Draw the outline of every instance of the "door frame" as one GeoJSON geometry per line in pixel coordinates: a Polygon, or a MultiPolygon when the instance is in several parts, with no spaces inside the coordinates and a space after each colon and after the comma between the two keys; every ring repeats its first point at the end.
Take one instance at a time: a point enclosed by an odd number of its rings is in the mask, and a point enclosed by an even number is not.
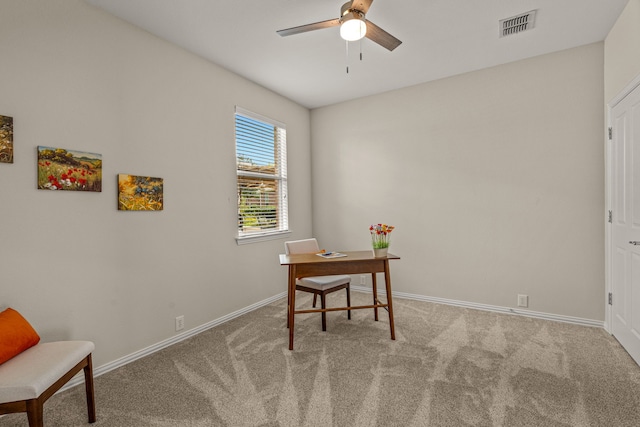
{"type": "Polygon", "coordinates": [[[612,100],[607,103],[607,118],[604,139],[605,137],[605,202],[606,206],[605,211],[605,293],[604,297],[605,311],[605,317],[604,328],[610,335],[612,332],[612,314],[611,306],[608,302],[608,296],[612,291],[612,271],[611,267],[612,263],[611,257],[612,235],[612,224],[608,220],[608,212],[612,210],[612,195],[613,175],[612,140],[609,140],[608,129],[612,127],[612,111],[623,99],[640,86],[640,73],[632,81],[625,86],[612,100]]]}

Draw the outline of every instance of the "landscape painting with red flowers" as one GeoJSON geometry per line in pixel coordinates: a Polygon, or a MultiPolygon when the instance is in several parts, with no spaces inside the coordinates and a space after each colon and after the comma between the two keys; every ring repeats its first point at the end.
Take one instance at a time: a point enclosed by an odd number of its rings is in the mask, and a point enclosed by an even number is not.
{"type": "Polygon", "coordinates": [[[139,176],[123,174],[118,174],[118,210],[137,211],[158,211],[163,210],[163,179],[150,177],[139,176]]]}
{"type": "Polygon", "coordinates": [[[102,156],[99,154],[48,147],[42,146],[38,146],[38,189],[49,190],[83,191],[102,192],[102,156]]]}
{"type": "Polygon", "coordinates": [[[13,118],[11,117],[0,115],[0,163],[13,163],[13,118]]]}

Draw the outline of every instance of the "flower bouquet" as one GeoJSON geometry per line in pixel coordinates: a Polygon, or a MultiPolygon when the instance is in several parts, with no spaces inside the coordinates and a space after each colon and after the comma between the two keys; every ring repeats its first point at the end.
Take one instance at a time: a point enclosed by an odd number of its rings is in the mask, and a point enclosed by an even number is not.
{"type": "Polygon", "coordinates": [[[394,229],[396,227],[385,224],[372,224],[369,229],[372,241],[372,245],[375,257],[383,257],[387,255],[389,244],[390,234],[394,229]]]}

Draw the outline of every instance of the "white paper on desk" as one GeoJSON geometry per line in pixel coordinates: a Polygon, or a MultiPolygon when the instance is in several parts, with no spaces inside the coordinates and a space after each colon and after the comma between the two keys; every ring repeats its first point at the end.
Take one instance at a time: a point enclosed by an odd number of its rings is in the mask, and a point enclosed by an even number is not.
{"type": "Polygon", "coordinates": [[[325,258],[333,258],[346,257],[347,255],[342,253],[336,252],[328,252],[324,253],[318,253],[317,255],[322,257],[325,258]]]}

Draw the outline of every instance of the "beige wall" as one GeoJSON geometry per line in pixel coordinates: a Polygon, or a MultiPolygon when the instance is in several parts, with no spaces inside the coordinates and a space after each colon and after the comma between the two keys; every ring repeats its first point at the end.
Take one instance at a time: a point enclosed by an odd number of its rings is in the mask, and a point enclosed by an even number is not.
{"type": "Polygon", "coordinates": [[[603,321],[604,314],[603,161],[603,43],[596,43],[312,111],[313,229],[325,248],[369,248],[368,225],[382,221],[396,226],[390,248],[403,259],[393,263],[394,290],[414,294],[505,307],[515,307],[518,293],[529,295],[529,310],[603,321]]]}
{"type": "Polygon", "coordinates": [[[634,78],[640,74],[640,0],[630,0],[605,40],[605,101],[609,102],[621,92],[634,78]]]}
{"type": "Polygon", "coordinates": [[[0,114],[14,117],[15,135],[15,164],[0,164],[0,308],[11,306],[23,313],[46,341],[58,339],[89,339],[96,342],[95,365],[99,366],[175,335],[174,318],[184,314],[186,331],[285,291],[286,270],[277,263],[277,255],[283,251],[283,240],[239,246],[234,242],[236,219],[234,117],[235,104],[287,124],[290,167],[290,216],[295,238],[311,234],[310,161],[310,114],[306,109],[119,20],[81,0],[22,0],[3,2],[0,17],[0,114]],[[104,181],[102,193],[50,192],[36,189],[36,146],[43,145],[102,153],[104,181]],[[164,178],[165,208],[164,212],[117,212],[116,176],[119,172],[164,178]]]}

